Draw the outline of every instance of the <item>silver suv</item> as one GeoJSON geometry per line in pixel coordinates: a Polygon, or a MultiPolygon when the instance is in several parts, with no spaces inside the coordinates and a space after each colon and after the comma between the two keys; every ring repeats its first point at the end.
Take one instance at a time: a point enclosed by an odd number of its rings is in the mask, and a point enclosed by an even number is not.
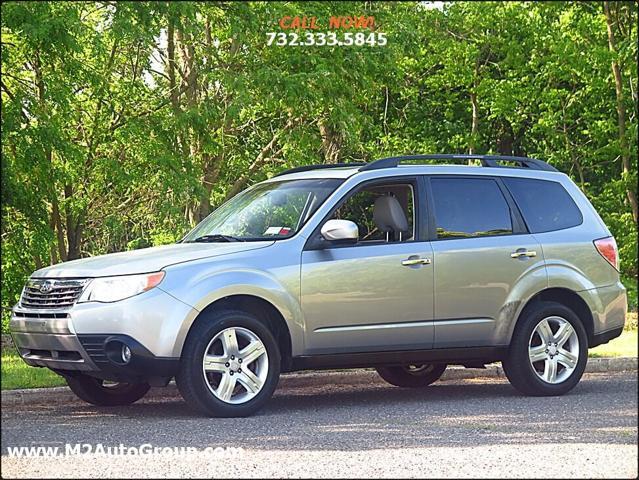
{"type": "Polygon", "coordinates": [[[424,155],[381,159],[372,163],[311,166],[294,169],[251,187],[221,206],[176,244],[77,260],[35,271],[13,311],[10,327],[19,353],[28,365],[48,368],[63,376],[79,398],[96,405],[125,405],[140,399],[151,386],[164,386],[173,378],[188,405],[211,416],[246,416],[258,410],[272,395],[281,372],[309,369],[375,367],[384,380],[401,387],[425,387],[438,379],[450,363],[476,368],[500,360],[513,387],[527,395],[560,395],[572,389],[583,374],[589,348],[621,335],[627,307],[625,290],[619,279],[617,247],[608,229],[579,188],[566,176],[544,162],[530,158],[464,155],[424,155]],[[432,165],[440,160],[474,162],[478,165],[432,165]]]}

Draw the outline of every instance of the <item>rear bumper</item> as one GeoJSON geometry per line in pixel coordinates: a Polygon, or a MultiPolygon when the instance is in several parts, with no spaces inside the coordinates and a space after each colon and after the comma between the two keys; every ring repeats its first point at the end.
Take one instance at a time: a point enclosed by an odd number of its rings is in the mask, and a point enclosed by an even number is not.
{"type": "Polygon", "coordinates": [[[593,335],[589,346],[592,347],[606,342],[620,335],[624,325],[627,311],[627,299],[626,290],[621,281],[609,286],[586,290],[577,292],[587,304],[592,314],[593,322],[593,335]]]}
{"type": "Polygon", "coordinates": [[[589,343],[589,348],[592,348],[602,344],[608,343],[611,340],[620,336],[623,330],[623,326],[621,326],[608,331],[593,335],[593,336],[589,343]]]}

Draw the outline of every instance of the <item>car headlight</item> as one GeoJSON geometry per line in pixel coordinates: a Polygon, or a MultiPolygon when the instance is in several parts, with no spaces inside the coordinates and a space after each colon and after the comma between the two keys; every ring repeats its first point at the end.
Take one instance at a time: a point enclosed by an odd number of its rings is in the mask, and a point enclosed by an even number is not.
{"type": "Polygon", "coordinates": [[[91,281],[87,289],[82,296],[81,302],[114,302],[128,298],[149,290],[157,286],[164,278],[166,272],[156,272],[154,273],[96,278],[91,281]]]}

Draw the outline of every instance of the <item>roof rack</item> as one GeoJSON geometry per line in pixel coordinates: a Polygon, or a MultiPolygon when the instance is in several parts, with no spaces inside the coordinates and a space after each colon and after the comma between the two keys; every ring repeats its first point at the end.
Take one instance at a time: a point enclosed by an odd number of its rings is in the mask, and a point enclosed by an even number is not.
{"type": "Polygon", "coordinates": [[[360,162],[329,164],[319,164],[302,166],[286,170],[274,175],[275,177],[288,174],[322,169],[352,167],[357,167],[360,172],[380,169],[397,167],[402,161],[421,160],[480,160],[482,167],[503,168],[513,168],[501,165],[500,162],[511,162],[520,165],[514,168],[525,168],[536,170],[551,171],[558,172],[556,168],[541,160],[527,157],[492,155],[458,154],[426,154],[424,155],[410,155],[384,158],[368,163],[360,162]]]}
{"type": "Polygon", "coordinates": [[[514,168],[527,168],[535,170],[553,171],[557,172],[558,170],[544,161],[537,159],[525,157],[490,155],[460,154],[429,154],[427,155],[410,155],[385,158],[368,163],[358,169],[361,171],[366,171],[387,168],[397,167],[402,161],[419,160],[480,160],[482,167],[505,168],[513,168],[511,167],[505,167],[499,164],[501,162],[511,162],[516,163],[520,166],[514,168]]]}
{"type": "Polygon", "coordinates": [[[289,169],[276,174],[275,177],[287,174],[302,172],[320,169],[336,168],[345,167],[360,167],[360,171],[363,166],[372,165],[364,162],[354,162],[352,163],[323,164],[307,165],[289,169]]]}

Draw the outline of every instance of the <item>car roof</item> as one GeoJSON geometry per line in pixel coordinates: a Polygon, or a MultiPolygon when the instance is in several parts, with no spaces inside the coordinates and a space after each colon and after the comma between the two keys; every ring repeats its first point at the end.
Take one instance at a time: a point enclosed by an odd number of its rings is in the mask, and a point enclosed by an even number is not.
{"type": "Polygon", "coordinates": [[[304,179],[323,179],[327,178],[342,179],[348,178],[358,173],[358,168],[348,167],[342,168],[333,168],[317,169],[305,171],[288,173],[284,173],[271,178],[269,181],[293,180],[304,179]]]}
{"type": "Polygon", "coordinates": [[[364,175],[369,178],[382,178],[386,176],[411,175],[421,175],[433,173],[457,175],[461,174],[505,176],[504,171],[510,171],[509,176],[518,176],[538,178],[544,174],[558,174],[558,170],[551,165],[539,159],[519,156],[462,154],[417,154],[382,158],[368,163],[363,162],[351,163],[324,164],[300,166],[283,172],[273,177],[279,180],[304,179],[326,179],[331,178],[344,179],[357,175],[364,175]],[[403,163],[416,161],[422,164],[403,163]],[[535,172],[531,174],[521,174],[521,172],[535,172]],[[446,165],[438,164],[432,162],[444,162],[446,165]],[[475,162],[474,166],[469,162],[475,162]]]}
{"type": "Polygon", "coordinates": [[[359,167],[320,168],[304,171],[284,173],[267,180],[268,182],[290,180],[315,179],[346,179],[356,175],[379,178],[395,176],[436,174],[451,175],[470,175],[509,176],[531,178],[556,178],[565,174],[555,171],[536,170],[528,168],[506,167],[488,167],[461,165],[399,165],[395,167],[383,168],[373,170],[361,171],[359,167]]]}

